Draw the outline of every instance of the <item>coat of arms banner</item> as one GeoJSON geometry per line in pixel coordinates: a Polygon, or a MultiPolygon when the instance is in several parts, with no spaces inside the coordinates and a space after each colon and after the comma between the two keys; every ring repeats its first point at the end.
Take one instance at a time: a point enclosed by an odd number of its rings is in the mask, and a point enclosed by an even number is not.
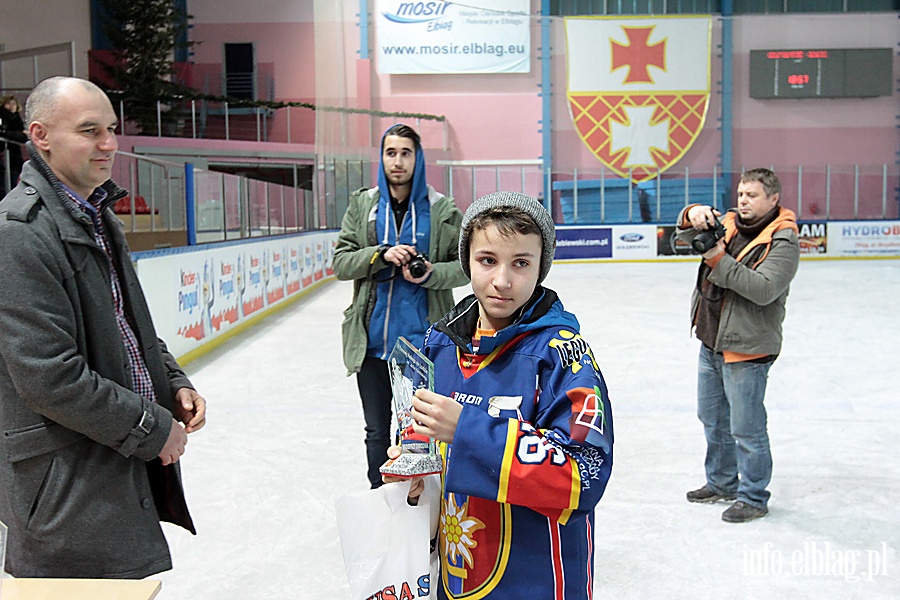
{"type": "Polygon", "coordinates": [[[596,157],[614,172],[637,183],[651,179],[677,163],[695,141],[704,124],[710,95],[711,16],[639,18],[569,18],[565,20],[567,44],[567,96],[573,123],[582,140],[596,157]]]}

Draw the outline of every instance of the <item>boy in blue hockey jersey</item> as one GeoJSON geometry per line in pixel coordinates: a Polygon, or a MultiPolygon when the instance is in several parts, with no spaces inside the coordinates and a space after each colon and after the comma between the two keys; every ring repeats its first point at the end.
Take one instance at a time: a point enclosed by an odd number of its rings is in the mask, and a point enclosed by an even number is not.
{"type": "MultiPolygon", "coordinates": [[[[612,466],[613,428],[607,389],[590,347],[580,334],[576,317],[565,311],[555,292],[540,285],[550,269],[555,248],[555,225],[539,201],[518,193],[499,192],[477,199],[464,214],[458,252],[464,272],[471,277],[473,292],[427,332],[423,351],[435,364],[435,393],[419,389],[413,401],[416,432],[444,442],[443,498],[439,529],[441,581],[436,583],[440,598],[477,600],[481,598],[567,600],[592,598],[594,550],[594,509],[606,486],[612,466]]],[[[411,496],[420,493],[421,486],[412,485],[411,496]]]]}

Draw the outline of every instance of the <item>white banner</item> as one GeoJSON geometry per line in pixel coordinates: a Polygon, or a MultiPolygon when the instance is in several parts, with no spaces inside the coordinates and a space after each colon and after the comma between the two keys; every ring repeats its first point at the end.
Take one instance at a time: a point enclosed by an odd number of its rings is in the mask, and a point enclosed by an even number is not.
{"type": "Polygon", "coordinates": [[[374,18],[377,34],[377,72],[384,74],[415,74],[528,73],[530,69],[530,31],[529,0],[491,0],[486,8],[474,7],[475,2],[464,4],[436,1],[411,2],[399,0],[377,0],[374,18]]]}
{"type": "Polygon", "coordinates": [[[215,245],[134,253],[138,274],[152,314],[157,332],[166,342],[172,354],[178,357],[196,349],[250,319],[254,318],[325,278],[333,275],[332,260],[337,237],[336,231],[278,238],[256,242],[227,245],[215,245]]]}
{"type": "Polygon", "coordinates": [[[616,225],[612,227],[613,259],[624,260],[638,260],[655,259],[657,255],[657,227],[653,225],[633,225],[616,225]]]}
{"type": "Polygon", "coordinates": [[[900,256],[900,221],[850,221],[848,222],[828,222],[827,227],[827,256],[900,256]]]}

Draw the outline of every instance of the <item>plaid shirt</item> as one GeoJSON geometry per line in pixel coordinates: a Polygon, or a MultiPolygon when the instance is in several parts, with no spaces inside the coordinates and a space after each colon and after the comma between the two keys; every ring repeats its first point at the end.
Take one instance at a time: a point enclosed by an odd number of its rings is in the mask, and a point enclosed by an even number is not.
{"type": "Polygon", "coordinates": [[[128,356],[132,378],[132,390],[151,402],[156,402],[156,395],[148,369],[141,353],[138,341],[124,311],[124,306],[119,275],[115,265],[110,245],[106,237],[101,215],[98,208],[106,198],[107,192],[101,188],[97,188],[89,199],[85,200],[72,190],[63,184],[63,188],[71,200],[82,212],[90,217],[92,221],[95,241],[104,251],[107,257],[110,275],[111,291],[116,313],[117,324],[128,356]]]}

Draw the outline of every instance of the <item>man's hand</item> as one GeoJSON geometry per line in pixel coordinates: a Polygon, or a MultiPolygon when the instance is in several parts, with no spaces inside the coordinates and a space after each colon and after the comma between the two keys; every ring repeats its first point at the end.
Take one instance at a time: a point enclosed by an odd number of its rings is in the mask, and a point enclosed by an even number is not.
{"type": "Polygon", "coordinates": [[[418,389],[412,399],[412,406],[411,415],[414,419],[413,428],[417,434],[425,435],[446,443],[452,443],[463,406],[451,398],[423,389],[418,389]]]}
{"type": "Polygon", "coordinates": [[[702,254],[703,260],[709,260],[713,259],[722,254],[726,253],[726,247],[724,238],[720,238],[715,245],[706,252],[702,254]]]}
{"type": "Polygon", "coordinates": [[[405,264],[402,268],[402,272],[404,279],[412,283],[418,284],[422,283],[427,280],[430,276],[434,269],[433,264],[426,260],[424,262],[426,266],[426,272],[422,277],[418,278],[413,278],[409,271],[409,266],[405,264]]]}
{"type": "Polygon", "coordinates": [[[417,255],[416,247],[404,244],[400,244],[391,247],[386,250],[383,255],[383,260],[398,267],[403,267],[413,258],[417,255]]]}
{"type": "MultiPolygon", "coordinates": [[[[703,205],[697,205],[690,208],[687,217],[694,229],[699,230],[705,230],[709,229],[715,225],[717,217],[721,215],[719,211],[709,206],[703,205]]],[[[713,259],[720,255],[725,253],[725,244],[724,237],[718,240],[717,244],[701,255],[706,260],[713,259]]]]}
{"type": "Polygon", "coordinates": [[[180,423],[173,419],[170,432],[166,442],[159,455],[160,460],[164,466],[177,462],[184,453],[187,442],[187,433],[180,423]]]}
{"type": "Polygon", "coordinates": [[[205,425],[206,421],[206,400],[194,390],[189,388],[180,388],[175,395],[174,415],[177,420],[184,424],[186,433],[192,433],[197,431],[205,425]]]}
{"type": "Polygon", "coordinates": [[[714,224],[716,219],[721,213],[709,206],[703,205],[697,205],[690,208],[687,215],[688,220],[695,229],[700,230],[705,230],[709,228],[714,224]]]}

